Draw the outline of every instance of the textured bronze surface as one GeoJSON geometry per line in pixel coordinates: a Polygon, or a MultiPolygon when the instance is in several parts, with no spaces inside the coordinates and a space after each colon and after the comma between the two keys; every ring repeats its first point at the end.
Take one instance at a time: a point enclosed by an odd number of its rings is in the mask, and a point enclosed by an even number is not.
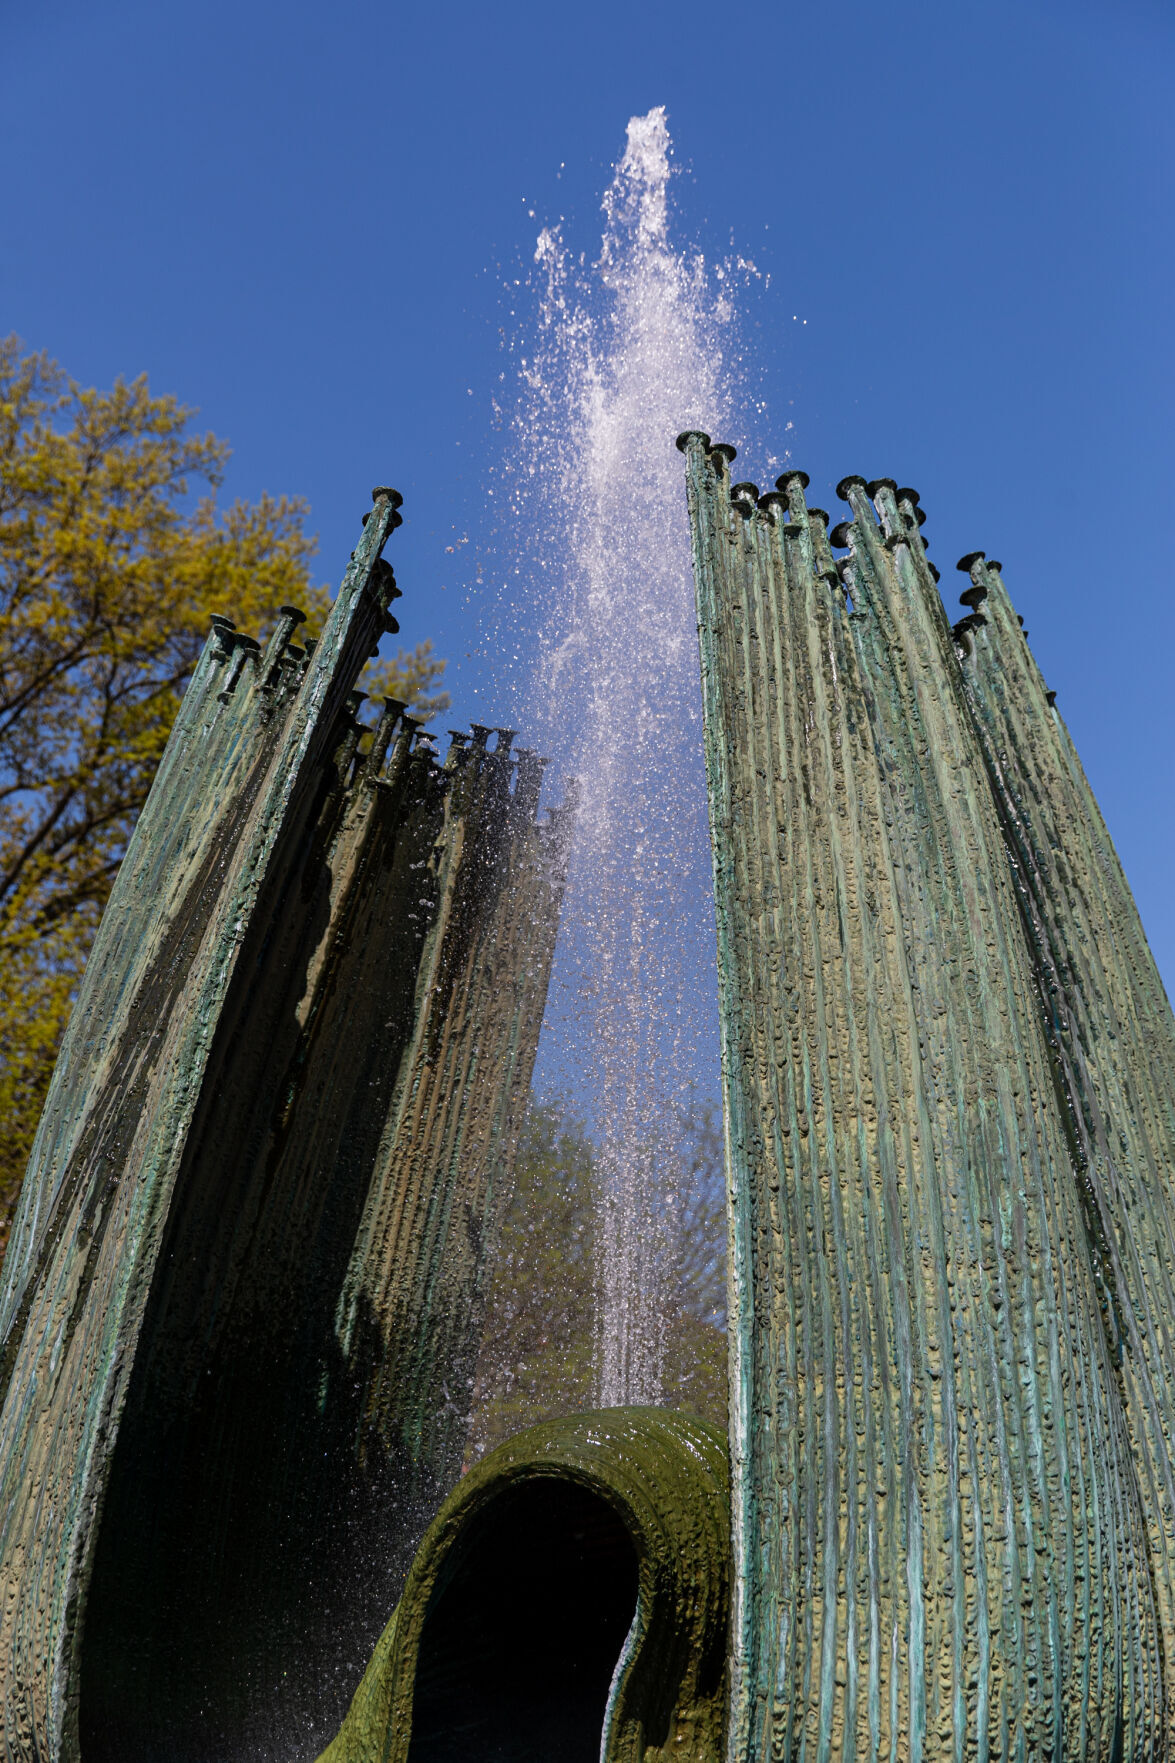
{"type": "Polygon", "coordinates": [[[1067,730],[1037,668],[995,562],[978,557],[968,565],[972,584],[960,597],[965,604],[980,596],[987,623],[960,657],[1004,830],[1038,978],[1037,999],[1054,1058],[1107,1326],[1117,1366],[1148,1530],[1152,1573],[1167,1661],[1166,1724],[1168,1754],[1175,1754],[1175,1510],[1175,1050],[1175,1023],[1126,878],[1067,730]]]}
{"type": "Polygon", "coordinates": [[[500,737],[456,738],[443,768],[400,705],[389,705],[373,736],[359,728],[353,683],[388,620],[395,580],[380,556],[400,498],[381,488],[320,641],[297,649],[292,608],[264,651],[219,620],[204,650],[99,932],[38,1135],[3,1276],[4,1403],[0,1416],[0,1652],[6,1758],[228,1759],[267,1747],[311,1758],[330,1734],[397,1595],[414,1546],[461,1464],[483,1260],[505,1201],[544,1001],[566,861],[565,821],[538,822],[539,762],[500,737]]]}
{"type": "Polygon", "coordinates": [[[1172,1018],[1101,820],[999,586],[971,556],[975,609],[952,630],[924,550],[913,492],[849,476],[839,488],[853,519],[829,537],[852,551],[839,570],[793,476],[783,481],[789,508],[755,509],[731,489],[726,454],[683,436],[694,543],[715,869],[732,1230],[734,1662],[729,1758],[1116,1758],[1166,1755],[1169,1699],[1169,1364],[1172,1018]]]}

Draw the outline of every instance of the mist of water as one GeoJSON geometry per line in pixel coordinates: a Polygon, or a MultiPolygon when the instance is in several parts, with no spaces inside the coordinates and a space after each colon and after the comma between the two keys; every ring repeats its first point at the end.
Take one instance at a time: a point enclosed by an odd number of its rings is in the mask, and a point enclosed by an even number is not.
{"type": "Polygon", "coordinates": [[[682,461],[674,437],[689,426],[729,434],[735,285],[748,264],[709,266],[672,240],[671,144],[663,108],[629,121],[626,148],[605,195],[603,243],[594,262],[573,255],[559,228],[544,228],[536,249],[537,319],[521,367],[524,393],[517,431],[518,517],[531,526],[531,568],[541,585],[541,661],[526,726],[546,729],[582,789],[576,840],[541,1058],[542,1073],[573,1092],[593,1131],[603,1176],[597,1346],[598,1399],[604,1404],[662,1402],[665,1344],[664,1275],[680,1204],[679,1115],[696,1092],[719,1093],[713,913],[701,735],[699,668],[682,461]]]}

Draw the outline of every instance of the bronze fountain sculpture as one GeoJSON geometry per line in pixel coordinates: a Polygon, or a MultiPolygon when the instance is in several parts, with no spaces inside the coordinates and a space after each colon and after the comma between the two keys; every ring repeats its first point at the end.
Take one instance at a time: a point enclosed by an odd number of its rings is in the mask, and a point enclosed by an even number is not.
{"type": "Polygon", "coordinates": [[[1175,1390],[1175,1027],[1129,889],[1068,734],[1033,660],[996,563],[969,553],[961,619],[945,613],[913,490],[845,478],[850,518],[831,531],[794,470],[766,494],[730,478],[735,449],[685,433],[714,862],[729,1201],[731,1442],[672,1410],[615,1409],[535,1426],[460,1475],[484,1273],[509,1189],[565,884],[573,803],[539,820],[542,761],[492,729],[456,736],[443,764],[400,704],[361,724],[353,685],[398,592],[383,554],[400,498],[380,488],[322,639],[300,649],[290,608],[264,648],[217,621],[103,921],[37,1139],[0,1288],[1,1753],[8,1760],[315,1758],[331,1763],[610,1759],[1160,1759],[1175,1741],[1175,1390]]]}

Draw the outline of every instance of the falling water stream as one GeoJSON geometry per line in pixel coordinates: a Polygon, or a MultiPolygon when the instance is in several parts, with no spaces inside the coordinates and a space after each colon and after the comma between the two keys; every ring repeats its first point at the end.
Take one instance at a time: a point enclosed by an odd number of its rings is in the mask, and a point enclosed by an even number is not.
{"type": "Polygon", "coordinates": [[[750,264],[714,266],[672,241],[671,141],[662,107],[630,120],[624,152],[605,195],[602,248],[593,263],[572,253],[558,227],[543,228],[536,249],[537,323],[521,367],[523,391],[518,457],[524,463],[518,513],[543,535],[533,566],[542,585],[541,637],[532,722],[551,733],[563,765],[579,777],[581,796],[569,886],[539,1072],[573,1090],[590,1123],[601,1171],[596,1348],[597,1399],[603,1404],[671,1401],[663,1385],[665,1354],[664,1274],[682,1194],[681,1113],[699,1093],[719,1093],[713,913],[702,748],[698,654],[682,464],[674,439],[687,426],[728,434],[734,284],[750,264]]]}

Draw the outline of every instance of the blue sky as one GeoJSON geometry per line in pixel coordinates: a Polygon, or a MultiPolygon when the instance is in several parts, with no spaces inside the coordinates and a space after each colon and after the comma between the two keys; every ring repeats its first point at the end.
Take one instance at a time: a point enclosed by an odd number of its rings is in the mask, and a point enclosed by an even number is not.
{"type": "Polygon", "coordinates": [[[633,4],[393,7],[207,0],[199,10],[133,0],[4,2],[0,10],[0,325],[52,353],[85,384],[145,371],[235,446],[228,493],[299,492],[310,500],[324,578],[338,580],[373,482],[392,481],[404,492],[406,524],[394,543],[404,641],[431,635],[451,661],[456,714],[493,720],[497,664],[480,633],[477,580],[505,566],[484,489],[516,466],[493,403],[509,393],[510,284],[529,260],[539,223],[560,216],[578,249],[599,245],[599,201],[631,115],[664,103],[676,146],[678,228],[714,258],[739,250],[766,274],[745,299],[746,413],[739,441],[748,476],[767,482],[766,456],[787,446],[829,509],[842,474],[891,475],[921,490],[931,550],[953,590],[955,557],[979,546],[996,556],[1082,753],[1131,877],[1170,990],[1175,977],[1171,652],[1175,628],[1165,546],[1174,478],[1171,316],[1175,10],[1154,0],[912,1],[893,11],[848,0],[806,7],[633,4]]]}

